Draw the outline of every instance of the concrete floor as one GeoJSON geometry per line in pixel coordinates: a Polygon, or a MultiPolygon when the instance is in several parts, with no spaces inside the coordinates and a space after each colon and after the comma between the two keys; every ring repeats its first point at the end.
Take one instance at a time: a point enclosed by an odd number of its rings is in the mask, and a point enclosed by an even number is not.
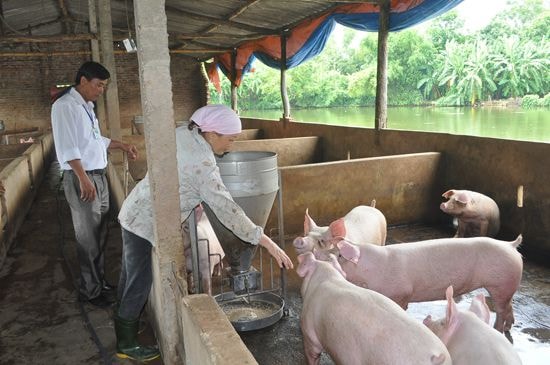
{"type": "MultiPolygon", "coordinates": [[[[74,245],[74,235],[70,213],[62,191],[58,192],[59,176],[56,172],[58,165],[54,163],[39,188],[37,196],[0,271],[0,364],[40,364],[57,365],[135,364],[130,360],[120,360],[114,356],[116,344],[112,318],[113,308],[103,309],[78,302],[74,279],[78,277],[78,267],[74,245]]],[[[116,285],[120,269],[121,237],[119,225],[113,220],[110,225],[106,259],[106,278],[116,285]]],[[[156,343],[151,328],[143,320],[140,341],[151,345],[156,343]]],[[[149,364],[162,364],[162,360],[155,360],[149,364]]]]}
{"type": "MultiPolygon", "coordinates": [[[[0,272],[0,364],[134,364],[129,360],[120,360],[114,357],[115,340],[111,309],[99,309],[87,304],[80,308],[73,282],[77,269],[71,220],[62,192],[58,196],[56,190],[58,178],[53,167],[39,189],[37,197],[0,272]],[[101,345],[96,344],[88,327],[93,327],[101,345]],[[61,226],[66,231],[61,235],[61,226]]],[[[515,347],[525,364],[534,365],[548,364],[550,356],[550,266],[541,266],[526,260],[521,288],[514,298],[516,322],[511,332],[515,347]]],[[[275,324],[263,329],[241,333],[241,337],[260,365],[282,365],[305,364],[299,322],[301,299],[299,293],[301,280],[293,270],[286,274],[287,284],[286,307],[288,314],[275,324]]],[[[392,243],[449,236],[452,232],[447,229],[417,226],[391,228],[388,233],[388,243],[392,243]]],[[[112,283],[117,283],[120,261],[120,229],[113,219],[110,229],[107,256],[107,277],[112,283]]],[[[444,313],[445,302],[412,303],[407,313],[421,321],[428,313],[438,317],[444,313]]],[[[145,320],[140,339],[143,343],[152,344],[156,343],[151,330],[145,320]]],[[[325,353],[320,361],[323,365],[334,364],[325,353]]],[[[472,295],[468,295],[458,306],[467,306],[472,295]]],[[[287,244],[287,252],[294,256],[290,240],[287,244]]],[[[162,364],[162,359],[149,364],[162,364]]],[[[275,284],[280,282],[279,277],[275,277],[275,284]]]]}

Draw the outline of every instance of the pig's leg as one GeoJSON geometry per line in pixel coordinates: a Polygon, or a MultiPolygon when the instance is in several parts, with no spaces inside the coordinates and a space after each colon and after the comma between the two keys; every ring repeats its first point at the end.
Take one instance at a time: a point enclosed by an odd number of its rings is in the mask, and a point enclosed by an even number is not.
{"type": "Polygon", "coordinates": [[[212,296],[212,291],[210,274],[209,276],[208,273],[203,273],[201,283],[202,281],[202,286],[203,292],[211,296],[212,296]]]}
{"type": "Polygon", "coordinates": [[[487,220],[481,220],[479,226],[479,236],[487,236],[489,224],[489,221],[487,220]]]}
{"type": "Polygon", "coordinates": [[[304,350],[306,359],[308,365],[318,365],[320,362],[320,357],[323,349],[319,342],[314,340],[309,336],[305,333],[303,333],[304,350]]]}
{"type": "Polygon", "coordinates": [[[511,300],[505,304],[499,303],[495,303],[496,317],[494,328],[500,332],[509,331],[515,321],[513,311],[511,300]]]}
{"type": "Polygon", "coordinates": [[[465,237],[466,225],[466,223],[462,222],[459,218],[458,223],[458,228],[456,233],[454,237],[455,238],[461,237],[465,237]]]}
{"type": "Polygon", "coordinates": [[[486,288],[490,295],[493,302],[494,310],[496,313],[496,319],[494,324],[494,328],[501,332],[510,330],[514,322],[514,319],[512,303],[512,298],[515,292],[510,290],[504,290],[494,287],[492,288],[486,288]]]}

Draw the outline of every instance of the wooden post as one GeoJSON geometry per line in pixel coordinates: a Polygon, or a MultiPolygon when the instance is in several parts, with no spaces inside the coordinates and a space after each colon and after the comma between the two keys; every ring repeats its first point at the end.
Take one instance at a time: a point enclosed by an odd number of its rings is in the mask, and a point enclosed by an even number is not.
{"type": "MultiPolygon", "coordinates": [[[[0,21],[0,35],[2,35],[3,36],[5,32],[4,31],[4,22],[2,21],[0,21]]],[[[3,19],[4,18],[3,9],[3,0],[0,0],[0,15],[3,19]]]]}
{"type": "MultiPolygon", "coordinates": [[[[103,64],[109,71],[111,76],[106,93],[106,100],[108,127],[111,139],[121,140],[120,119],[117,77],[113,46],[111,7],[110,0],[99,0],[99,15],[100,33],[102,57],[103,64]]],[[[122,163],[122,156],[121,152],[112,153],[111,160],[116,163],[122,163]]]]}
{"type": "Polygon", "coordinates": [[[281,36],[281,57],[280,84],[281,94],[283,105],[283,115],[282,117],[283,121],[289,121],[290,117],[290,106],[289,102],[287,89],[286,84],[286,72],[287,66],[286,68],[287,56],[286,48],[287,42],[287,33],[283,32],[281,36]]]}
{"type": "Polygon", "coordinates": [[[165,9],[165,0],[152,1],[148,0],[134,0],[134,12],[137,26],[136,31],[137,38],[139,73],[149,180],[153,214],[154,235],[156,244],[152,255],[153,285],[149,300],[149,315],[153,317],[156,331],[163,357],[163,364],[183,364],[183,339],[179,338],[177,310],[174,293],[170,284],[174,284],[173,268],[183,276],[183,282],[176,282],[186,290],[185,260],[180,222],[181,215],[180,210],[179,187],[176,158],[176,147],[172,87],[170,71],[170,59],[168,47],[167,19],[165,9]]]}
{"type": "Polygon", "coordinates": [[[377,73],[376,99],[375,112],[375,129],[379,130],[387,128],[387,57],[388,59],[387,44],[389,30],[390,0],[379,0],[379,21],[378,44],[377,73]]]}
{"type": "MultiPolygon", "coordinates": [[[[97,11],[96,0],[88,0],[89,22],[89,30],[91,34],[97,35],[98,30],[97,23],[97,11]]],[[[106,119],[105,102],[105,97],[103,94],[97,101],[97,114],[100,125],[102,135],[107,135],[106,119]]],[[[92,60],[97,62],[101,62],[100,57],[99,46],[99,42],[96,38],[92,38],[90,41],[91,50],[92,54],[92,60]]]]}
{"type": "Polygon", "coordinates": [[[231,75],[232,75],[231,80],[231,107],[234,111],[238,113],[237,98],[237,88],[236,84],[237,76],[237,71],[236,64],[237,52],[235,49],[232,53],[231,58],[231,68],[232,66],[231,75]]]}

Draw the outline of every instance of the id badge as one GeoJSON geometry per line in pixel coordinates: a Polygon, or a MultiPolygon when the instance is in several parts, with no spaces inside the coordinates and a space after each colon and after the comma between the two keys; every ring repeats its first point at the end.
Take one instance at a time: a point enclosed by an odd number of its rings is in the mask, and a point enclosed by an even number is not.
{"type": "Polygon", "coordinates": [[[100,137],[100,131],[98,126],[96,126],[98,125],[94,126],[93,131],[93,135],[95,139],[99,139],[100,137]]]}

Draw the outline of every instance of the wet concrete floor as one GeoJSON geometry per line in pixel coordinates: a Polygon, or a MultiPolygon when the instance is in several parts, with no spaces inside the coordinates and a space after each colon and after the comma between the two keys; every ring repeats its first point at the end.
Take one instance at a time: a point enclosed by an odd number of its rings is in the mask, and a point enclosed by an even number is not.
{"type": "MultiPolygon", "coordinates": [[[[53,167],[39,189],[37,197],[0,271],[0,364],[133,364],[132,360],[120,360],[115,357],[115,340],[111,309],[100,309],[87,304],[80,306],[74,286],[78,268],[74,250],[74,236],[69,212],[62,192],[58,195],[56,189],[59,178],[53,167]]],[[[550,357],[550,265],[544,267],[525,260],[522,284],[514,299],[515,324],[511,331],[514,345],[525,365],[548,365],[550,357]]],[[[275,324],[263,329],[241,333],[241,337],[260,365],[289,365],[305,363],[299,321],[301,306],[300,290],[301,278],[292,270],[287,272],[286,308],[289,313],[275,324]]],[[[388,231],[388,243],[397,243],[415,240],[445,237],[453,234],[448,229],[418,226],[394,227],[388,231]]],[[[117,282],[120,265],[120,228],[113,218],[110,228],[107,252],[107,278],[113,283],[117,282]]],[[[429,313],[438,318],[444,314],[445,301],[426,303],[411,303],[407,312],[420,321],[429,313]]],[[[155,343],[151,329],[144,320],[140,341],[150,345],[155,343]]],[[[286,243],[286,250],[297,264],[290,240],[286,243]]],[[[321,364],[326,365],[334,363],[323,353],[321,364]]],[[[458,305],[468,307],[471,294],[458,305]]],[[[281,283],[275,269],[275,284],[281,283]]],[[[162,360],[155,360],[149,364],[162,364],[162,360]]]]}

